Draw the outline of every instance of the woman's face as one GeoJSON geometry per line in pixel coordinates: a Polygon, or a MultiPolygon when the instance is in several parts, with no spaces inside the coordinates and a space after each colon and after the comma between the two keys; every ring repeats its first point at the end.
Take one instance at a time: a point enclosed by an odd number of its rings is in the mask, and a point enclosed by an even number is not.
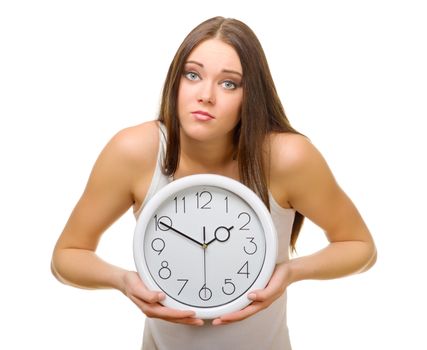
{"type": "Polygon", "coordinates": [[[182,135],[201,141],[217,140],[232,137],[233,131],[239,121],[243,92],[241,85],[242,79],[242,69],[240,60],[233,47],[218,39],[209,39],[198,45],[191,53],[185,63],[184,72],[181,78],[178,93],[178,113],[182,135]]]}

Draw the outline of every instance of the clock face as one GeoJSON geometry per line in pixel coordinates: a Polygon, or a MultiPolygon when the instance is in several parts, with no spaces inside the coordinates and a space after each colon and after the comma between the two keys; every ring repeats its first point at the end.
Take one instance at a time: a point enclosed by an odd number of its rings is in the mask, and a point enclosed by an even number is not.
{"type": "Polygon", "coordinates": [[[168,193],[159,200],[155,200],[145,214],[142,237],[136,250],[141,251],[140,267],[143,271],[143,279],[147,280],[150,287],[164,292],[171,306],[186,309],[206,310],[202,315],[209,315],[209,309],[217,309],[239,300],[249,303],[246,295],[254,286],[265,266],[267,249],[265,227],[257,210],[237,193],[222,186],[195,184],[168,193]]]}

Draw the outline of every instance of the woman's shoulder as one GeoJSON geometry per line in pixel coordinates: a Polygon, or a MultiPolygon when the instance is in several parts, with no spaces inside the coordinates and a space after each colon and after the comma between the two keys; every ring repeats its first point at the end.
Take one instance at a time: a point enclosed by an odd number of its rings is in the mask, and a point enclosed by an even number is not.
{"type": "Polygon", "coordinates": [[[156,157],[159,143],[159,126],[157,121],[151,121],[124,128],[119,131],[112,137],[107,146],[106,149],[120,157],[124,157],[124,160],[133,161],[139,161],[156,157]]]}
{"type": "Polygon", "coordinates": [[[313,164],[313,162],[318,162],[322,157],[318,150],[307,137],[301,134],[286,132],[282,133],[274,133],[270,135],[270,154],[272,167],[277,169],[277,171],[291,174],[300,170],[308,165],[313,164]]]}
{"type": "Polygon", "coordinates": [[[271,190],[276,196],[279,203],[285,207],[289,205],[293,207],[296,199],[329,183],[333,177],[327,164],[322,155],[309,139],[303,135],[292,133],[279,133],[270,135],[270,184],[271,190]]]}
{"type": "Polygon", "coordinates": [[[159,126],[158,121],[149,121],[136,125],[127,127],[120,130],[113,136],[112,140],[120,147],[131,148],[127,150],[130,150],[136,146],[138,149],[140,145],[145,145],[147,146],[155,140],[152,139],[157,137],[159,132],[159,126]]]}
{"type": "Polygon", "coordinates": [[[151,173],[156,162],[159,145],[159,128],[157,122],[152,121],[125,128],[117,132],[109,141],[101,152],[95,164],[95,170],[104,174],[106,172],[110,174],[117,173],[117,176],[123,177],[122,180],[144,177],[144,174],[151,173]]]}

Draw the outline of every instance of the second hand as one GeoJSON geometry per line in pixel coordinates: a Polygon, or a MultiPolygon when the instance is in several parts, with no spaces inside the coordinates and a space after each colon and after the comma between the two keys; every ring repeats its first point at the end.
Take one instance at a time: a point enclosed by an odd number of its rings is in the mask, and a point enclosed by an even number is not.
{"type": "MultiPolygon", "coordinates": [[[[206,250],[207,246],[205,242],[206,242],[206,236],[205,227],[203,227],[203,242],[204,264],[204,284],[206,288],[206,285],[206,250]]],[[[205,298],[207,297],[206,294],[206,289],[205,290],[205,298]]]]}

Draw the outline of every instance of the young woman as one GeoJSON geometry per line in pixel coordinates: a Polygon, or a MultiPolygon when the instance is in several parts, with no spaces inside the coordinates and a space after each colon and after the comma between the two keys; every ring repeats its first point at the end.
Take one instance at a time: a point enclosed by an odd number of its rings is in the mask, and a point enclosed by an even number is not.
{"type": "Polygon", "coordinates": [[[376,252],[373,240],[356,207],[337,184],[324,158],[308,139],[290,126],[276,92],[261,45],[252,31],[240,21],[215,17],[200,24],[185,39],[175,55],[166,78],[158,120],[122,130],[107,144],[95,164],[86,188],[70,217],[58,241],[53,254],[52,269],[56,277],[65,283],[84,288],[114,288],[120,290],[147,315],[143,349],[231,349],[236,347],[246,349],[290,349],[286,320],[286,288],[292,283],[306,279],[332,279],[364,271],[375,262],[376,252]],[[175,179],[198,173],[220,174],[240,181],[257,193],[270,209],[279,237],[279,255],[273,276],[265,289],[250,292],[251,304],[242,310],[210,321],[195,318],[192,312],[169,309],[160,304],[165,295],[147,289],[136,273],[109,264],[98,257],[95,252],[102,233],[132,205],[137,217],[145,204],[156,191],[175,179]],[[323,229],[329,241],[328,246],[313,255],[289,259],[288,250],[294,247],[304,216],[323,229]]]}

